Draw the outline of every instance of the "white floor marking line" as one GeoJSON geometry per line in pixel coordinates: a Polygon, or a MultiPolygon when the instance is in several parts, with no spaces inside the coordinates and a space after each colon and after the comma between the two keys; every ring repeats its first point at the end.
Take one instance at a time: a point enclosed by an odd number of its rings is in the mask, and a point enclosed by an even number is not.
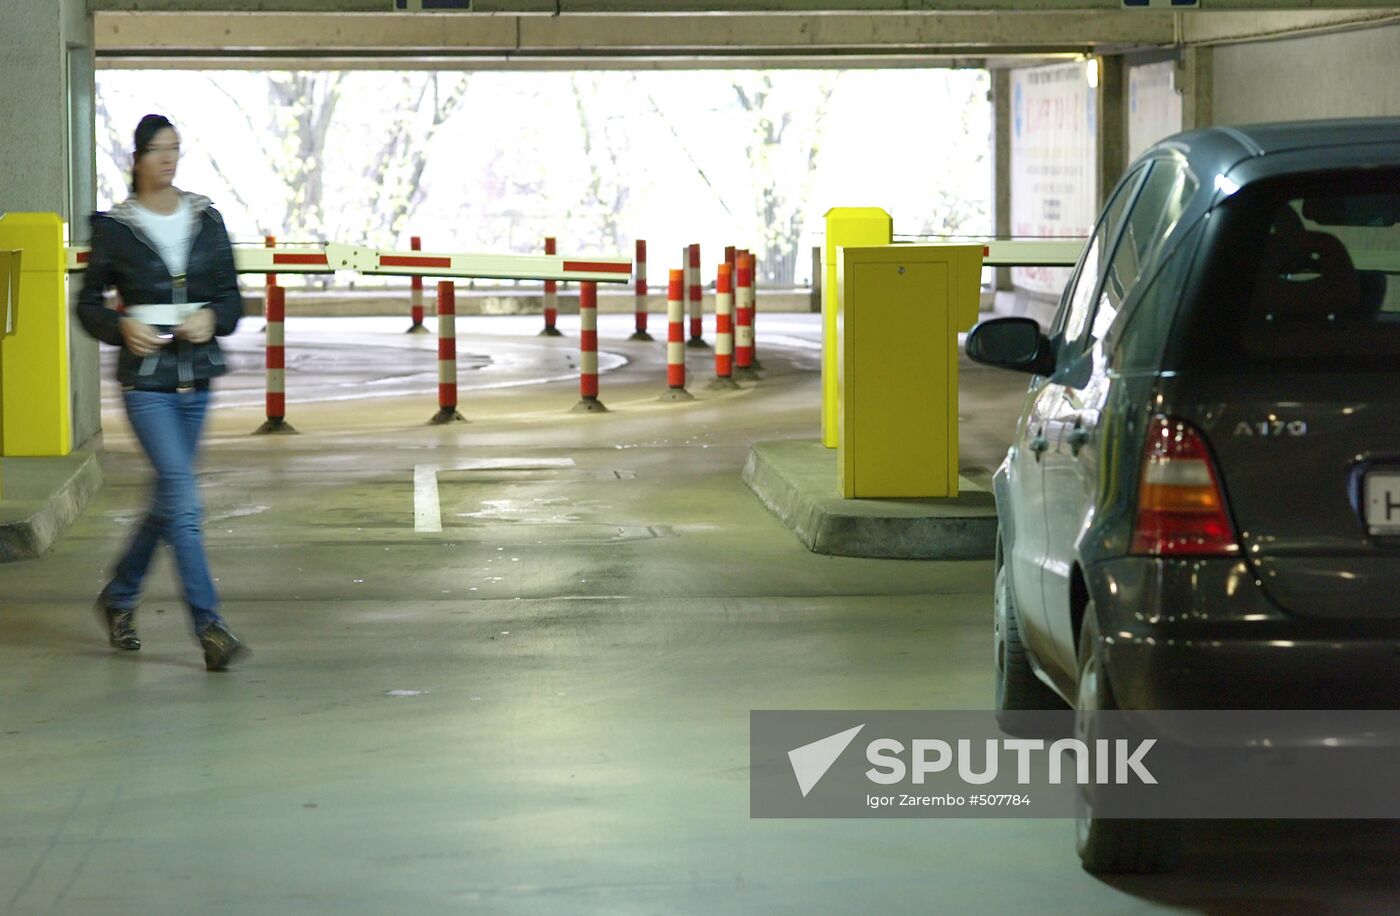
{"type": "Polygon", "coordinates": [[[503,458],[499,459],[476,459],[447,466],[439,464],[417,464],[414,469],[414,516],[416,533],[433,533],[443,531],[442,526],[438,476],[440,471],[511,470],[537,470],[576,467],[575,460],[567,458],[520,459],[503,458]]]}
{"type": "Polygon", "coordinates": [[[414,473],[414,499],[415,533],[441,532],[442,528],[437,475],[440,465],[416,465],[414,473]]]}

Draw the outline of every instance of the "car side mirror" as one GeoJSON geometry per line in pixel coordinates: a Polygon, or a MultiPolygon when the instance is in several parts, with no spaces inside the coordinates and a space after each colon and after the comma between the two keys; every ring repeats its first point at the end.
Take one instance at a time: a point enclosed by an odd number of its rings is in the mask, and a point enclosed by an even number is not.
{"type": "Polygon", "coordinates": [[[1022,317],[989,319],[975,326],[966,339],[965,349],[969,358],[985,365],[1043,376],[1051,376],[1055,367],[1053,352],[1049,341],[1035,320],[1022,317]]]}

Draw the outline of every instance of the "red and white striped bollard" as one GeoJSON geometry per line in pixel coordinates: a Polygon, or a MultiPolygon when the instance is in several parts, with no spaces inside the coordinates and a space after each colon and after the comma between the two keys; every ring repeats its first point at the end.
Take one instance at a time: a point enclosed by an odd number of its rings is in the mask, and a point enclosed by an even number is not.
{"type": "Polygon", "coordinates": [[[668,334],[667,341],[667,390],[660,398],[664,401],[691,401],[694,397],[686,390],[685,343],[684,334],[686,269],[672,269],[669,273],[667,300],[668,334]]]}
{"type": "Polygon", "coordinates": [[[701,246],[697,243],[689,246],[687,250],[687,275],[686,279],[690,321],[688,347],[695,348],[704,348],[708,346],[703,337],[703,292],[701,274],[701,246]]]}
{"type": "MultiPolygon", "coordinates": [[[[544,327],[538,336],[562,336],[562,332],[557,329],[558,303],[558,283],[554,280],[544,280],[544,327]]],[[[557,253],[557,240],[553,237],[545,237],[545,255],[553,255],[557,253]]]]}
{"type": "Polygon", "coordinates": [[[455,422],[465,422],[465,418],[457,411],[458,401],[458,386],[455,320],[455,284],[451,281],[439,281],[437,288],[437,302],[439,390],[439,409],[430,422],[437,425],[455,422]]]}
{"type": "Polygon", "coordinates": [[[748,294],[748,303],[750,323],[750,331],[752,352],[751,359],[751,366],[756,372],[764,369],[757,352],[757,332],[756,328],[757,312],[757,290],[759,286],[759,262],[756,256],[750,253],[752,264],[752,285],[748,294]]]}
{"type": "Polygon", "coordinates": [[[298,432],[286,422],[285,387],[285,290],[277,285],[268,286],[265,316],[267,321],[265,343],[266,392],[266,421],[256,430],[255,434],[285,434],[298,432]]]}
{"type": "MultiPolygon", "coordinates": [[[[264,309],[265,324],[262,330],[265,333],[267,329],[266,324],[266,316],[271,289],[277,286],[277,273],[266,273],[265,278],[264,309]]],[[[264,247],[268,249],[275,249],[276,241],[275,236],[269,235],[264,236],[264,247]]]]}
{"type": "Polygon", "coordinates": [[[719,264],[717,276],[715,299],[716,331],[715,357],[716,377],[706,388],[710,390],[729,390],[741,387],[732,379],[734,342],[733,325],[733,279],[730,264],[719,264]]]}
{"type": "MultiPolygon", "coordinates": [[[[425,334],[429,332],[424,323],[425,312],[424,307],[424,281],[422,276],[416,274],[411,277],[410,303],[411,307],[411,327],[405,332],[411,334],[425,334]]],[[[410,249],[414,251],[421,251],[421,237],[413,236],[410,239],[410,249]]]]}
{"type": "Polygon", "coordinates": [[[735,348],[735,367],[733,371],[733,378],[741,380],[755,380],[759,378],[752,365],[753,355],[753,335],[751,301],[753,278],[753,258],[746,251],[738,251],[737,256],[738,263],[736,300],[737,322],[735,348]]]}
{"type": "MultiPolygon", "coordinates": [[[[267,273],[265,276],[265,287],[272,287],[277,285],[277,277],[276,273],[267,273]]],[[[268,249],[275,249],[276,241],[275,236],[267,235],[264,239],[264,247],[268,249]]]]}
{"type": "Polygon", "coordinates": [[[578,413],[600,413],[608,411],[599,399],[599,385],[597,339],[597,281],[581,281],[580,286],[580,401],[571,411],[578,413]]]}
{"type": "Polygon", "coordinates": [[[645,240],[637,240],[635,244],[635,330],[628,340],[641,341],[652,341],[653,337],[647,331],[648,318],[647,303],[648,290],[645,240]]]}

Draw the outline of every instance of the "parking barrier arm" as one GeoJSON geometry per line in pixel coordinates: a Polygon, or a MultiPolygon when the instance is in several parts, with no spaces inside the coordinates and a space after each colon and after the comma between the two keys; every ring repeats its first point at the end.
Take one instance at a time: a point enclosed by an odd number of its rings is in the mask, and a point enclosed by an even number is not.
{"type": "Polygon", "coordinates": [[[626,283],[631,282],[632,262],[630,258],[572,257],[553,255],[506,255],[383,251],[329,242],[325,251],[333,270],[354,270],[364,274],[452,277],[486,279],[544,280],[626,283]]]}
{"type": "MultiPolygon", "coordinates": [[[[337,243],[328,243],[323,246],[309,246],[266,248],[262,245],[234,245],[235,267],[238,273],[291,273],[322,274],[348,270],[374,275],[425,276],[482,279],[584,281],[626,284],[632,280],[632,260],[628,258],[442,253],[429,253],[415,250],[389,251],[337,243]]],[[[87,247],[70,246],[65,253],[68,272],[85,271],[91,252],[87,247]]]]}

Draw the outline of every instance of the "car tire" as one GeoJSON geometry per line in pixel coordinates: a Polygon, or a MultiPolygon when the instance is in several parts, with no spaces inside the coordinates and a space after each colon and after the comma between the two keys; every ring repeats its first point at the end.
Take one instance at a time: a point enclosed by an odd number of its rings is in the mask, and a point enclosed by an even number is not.
{"type": "MultiPolygon", "coordinates": [[[[1179,865],[1184,845],[1183,826],[1181,820],[1104,818],[1094,816],[1094,793],[1104,791],[1104,787],[1082,786],[1077,797],[1076,814],[1076,846],[1084,869],[1097,874],[1149,874],[1170,871],[1179,865]]],[[[1085,609],[1078,650],[1079,681],[1076,690],[1075,736],[1087,742],[1094,741],[1093,712],[1118,709],[1103,666],[1096,613],[1092,600],[1085,609]]]]}
{"type": "Polygon", "coordinates": [[[997,556],[994,603],[994,647],[995,705],[999,725],[1010,734],[1018,734],[1021,730],[1007,713],[1030,710],[1064,710],[1067,704],[1035,674],[1020,634],[1017,608],[1010,586],[1009,571],[1004,560],[1004,551],[999,547],[997,556]]]}

